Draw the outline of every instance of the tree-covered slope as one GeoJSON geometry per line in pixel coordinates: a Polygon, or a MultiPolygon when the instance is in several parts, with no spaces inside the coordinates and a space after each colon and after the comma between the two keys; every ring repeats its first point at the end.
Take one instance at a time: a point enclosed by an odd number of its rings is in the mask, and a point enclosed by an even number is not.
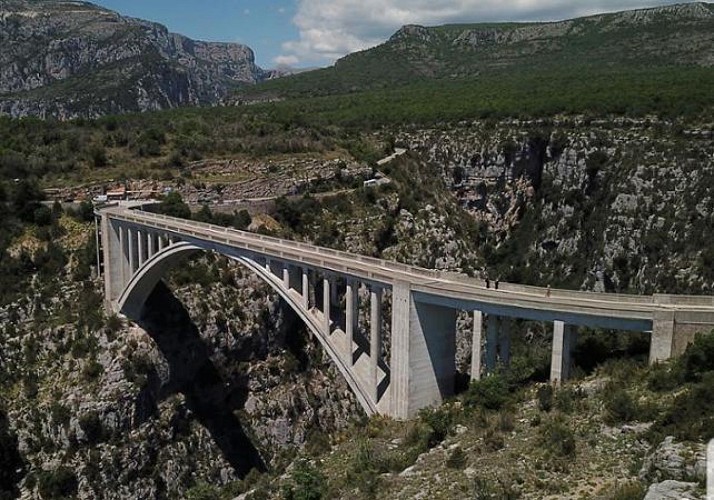
{"type": "Polygon", "coordinates": [[[342,58],[332,67],[296,75],[242,90],[240,100],[326,96],[342,96],[329,104],[317,102],[317,107],[350,108],[355,100],[360,102],[361,116],[366,121],[373,112],[377,121],[396,119],[400,121],[404,112],[435,119],[467,117],[471,115],[576,112],[656,112],[663,108],[678,113],[689,105],[700,108],[711,104],[714,57],[714,8],[708,3],[692,3],[657,8],[600,15],[552,23],[447,25],[439,27],[404,26],[383,45],[342,58]]]}

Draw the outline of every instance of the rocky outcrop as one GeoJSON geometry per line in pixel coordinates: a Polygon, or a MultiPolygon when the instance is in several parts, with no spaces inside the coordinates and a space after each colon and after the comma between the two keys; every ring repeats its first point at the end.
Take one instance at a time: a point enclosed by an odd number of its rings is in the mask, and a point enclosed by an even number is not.
{"type": "Polygon", "coordinates": [[[697,491],[697,484],[672,480],[667,480],[660,483],[653,484],[649,487],[644,500],[670,500],[697,499],[702,497],[697,491]]]}
{"type": "Polygon", "coordinates": [[[706,446],[700,443],[685,443],[675,442],[674,437],[668,436],[655,450],[654,452],[646,457],[640,472],[640,478],[658,481],[670,480],[685,481],[706,481],[706,446]]]}
{"type": "Polygon", "coordinates": [[[128,18],[86,2],[70,1],[52,1],[2,0],[0,4],[0,43],[5,48],[0,55],[0,112],[14,116],[52,116],[66,118],[132,111],[143,111],[189,105],[222,103],[237,85],[255,83],[272,75],[256,66],[252,49],[240,44],[195,41],[178,34],[170,33],[163,25],[132,18],[128,18]]]}

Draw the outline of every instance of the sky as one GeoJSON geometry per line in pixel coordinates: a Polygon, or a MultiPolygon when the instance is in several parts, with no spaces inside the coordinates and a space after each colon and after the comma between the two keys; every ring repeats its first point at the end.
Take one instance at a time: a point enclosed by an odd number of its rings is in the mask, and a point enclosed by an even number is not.
{"type": "Polygon", "coordinates": [[[683,0],[202,0],[93,0],[98,4],[126,15],[158,22],[167,26],[170,30],[200,40],[244,43],[254,50],[258,65],[267,69],[278,66],[305,67],[327,66],[348,53],[369,48],[383,42],[404,24],[419,24],[430,26],[443,24],[506,21],[540,21],[559,20],[598,13],[678,3],[683,0]]]}

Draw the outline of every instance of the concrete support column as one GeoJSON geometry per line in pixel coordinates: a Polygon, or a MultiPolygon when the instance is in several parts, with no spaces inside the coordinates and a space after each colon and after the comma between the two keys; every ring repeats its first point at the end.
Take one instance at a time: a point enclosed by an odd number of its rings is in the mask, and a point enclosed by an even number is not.
{"type": "Polygon", "coordinates": [[[117,225],[118,234],[119,240],[119,250],[118,254],[121,259],[119,269],[120,267],[121,283],[122,287],[128,281],[127,277],[129,276],[128,265],[128,253],[127,244],[126,229],[120,225],[117,225]]]}
{"type": "Polygon", "coordinates": [[[669,359],[672,355],[674,342],[675,324],[675,318],[674,311],[655,311],[653,322],[653,327],[651,337],[649,360],[650,364],[669,359]]]}
{"type": "Polygon", "coordinates": [[[147,236],[148,258],[150,259],[156,252],[156,237],[154,233],[153,232],[149,232],[148,231],[147,236]]]}
{"type": "Polygon", "coordinates": [[[131,228],[127,228],[127,243],[128,247],[129,267],[130,275],[132,275],[136,270],[135,245],[135,241],[134,243],[135,237],[134,232],[131,228]]]}
{"type": "Polygon", "coordinates": [[[571,325],[567,325],[562,321],[555,321],[553,339],[550,381],[559,384],[564,380],[566,380],[570,377],[571,361],[571,354],[575,341],[575,334],[571,325]]]}
{"type": "Polygon", "coordinates": [[[165,246],[165,239],[164,235],[159,235],[158,238],[158,250],[159,252],[164,250],[165,246]]]}
{"type": "Polygon", "coordinates": [[[355,289],[356,283],[352,280],[348,280],[346,284],[346,288],[345,303],[346,311],[345,315],[346,319],[346,325],[345,325],[347,340],[347,350],[346,354],[347,358],[347,366],[352,366],[353,362],[353,345],[354,333],[356,328],[357,312],[357,303],[356,305],[357,294],[355,289]]]}
{"type": "Polygon", "coordinates": [[[302,289],[301,291],[303,306],[306,310],[309,310],[309,297],[310,291],[309,293],[310,288],[309,283],[309,270],[306,268],[302,268],[302,289]]]}
{"type": "Polygon", "coordinates": [[[331,292],[330,294],[331,285],[330,281],[328,277],[323,277],[323,310],[324,322],[323,327],[326,335],[328,336],[331,332],[331,323],[330,319],[331,305],[331,292]]]}
{"type": "Polygon", "coordinates": [[[495,370],[497,361],[497,347],[499,336],[499,317],[490,313],[487,318],[486,349],[485,362],[486,360],[486,373],[491,373],[495,370]]]}
{"type": "Polygon", "coordinates": [[[510,365],[511,332],[511,318],[502,317],[500,318],[499,339],[499,352],[501,364],[505,367],[509,367],[510,365]]]}
{"type": "Polygon", "coordinates": [[[138,267],[143,266],[145,260],[144,249],[145,243],[144,236],[141,230],[137,230],[137,254],[138,260],[137,258],[138,267]]]}
{"type": "Polygon", "coordinates": [[[290,268],[289,264],[285,263],[283,265],[283,284],[286,289],[290,289],[290,268]]]}
{"type": "Polygon", "coordinates": [[[480,380],[481,376],[482,352],[483,320],[483,313],[477,310],[473,312],[473,327],[472,346],[471,381],[480,380]]]}
{"type": "Polygon", "coordinates": [[[381,306],[382,290],[376,287],[372,287],[370,293],[370,369],[373,394],[373,400],[376,404],[378,400],[379,370],[378,365],[381,352],[381,306]]]}
{"type": "Polygon", "coordinates": [[[108,311],[116,311],[116,302],[124,289],[127,264],[127,254],[124,247],[125,243],[124,238],[125,230],[118,223],[110,221],[109,217],[105,216],[101,218],[101,234],[104,264],[105,306],[108,311]]]}
{"type": "Polygon", "coordinates": [[[271,263],[271,259],[267,257],[265,259],[265,268],[267,272],[272,274],[271,263]]]}
{"type": "Polygon", "coordinates": [[[440,403],[454,392],[456,337],[456,310],[446,307],[417,302],[411,292],[409,282],[397,283],[393,284],[392,305],[392,342],[390,366],[390,415],[399,419],[412,418],[424,407],[440,403]]]}

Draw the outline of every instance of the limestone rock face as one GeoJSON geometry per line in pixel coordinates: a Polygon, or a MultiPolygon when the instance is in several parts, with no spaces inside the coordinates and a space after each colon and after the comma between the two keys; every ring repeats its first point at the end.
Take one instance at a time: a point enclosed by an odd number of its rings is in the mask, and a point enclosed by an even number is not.
{"type": "Polygon", "coordinates": [[[198,482],[222,487],[245,476],[251,468],[271,467],[282,456],[315,439],[322,446],[329,446],[329,439],[320,440],[322,433],[343,428],[362,413],[348,386],[314,339],[308,339],[301,322],[260,279],[230,261],[205,257],[185,263],[176,276],[167,278],[171,286],[158,286],[139,325],[123,321],[111,327],[81,328],[72,323],[40,327],[32,318],[42,313],[55,318],[65,302],[78,303],[82,285],[68,284],[57,293],[66,299],[37,303],[28,299],[0,309],[0,318],[11,318],[18,328],[0,328],[3,367],[13,373],[31,372],[30,382],[17,383],[17,396],[7,403],[7,420],[11,427],[6,431],[4,410],[0,407],[0,441],[10,443],[25,462],[17,465],[18,478],[13,478],[24,498],[39,498],[37,481],[28,480],[31,471],[46,471],[51,475],[61,467],[69,469],[76,482],[77,499],[187,498],[187,491],[198,482]],[[202,276],[212,277],[201,285],[202,276]]]}
{"type": "Polygon", "coordinates": [[[170,32],[163,25],[123,16],[86,2],[72,1],[51,1],[1,0],[0,5],[0,43],[3,47],[0,57],[0,111],[13,116],[52,116],[66,118],[132,111],[144,111],[187,105],[222,103],[230,91],[240,84],[251,84],[269,77],[270,73],[256,66],[252,50],[247,46],[231,43],[216,43],[197,41],[170,32]]]}
{"type": "Polygon", "coordinates": [[[647,456],[640,472],[640,477],[657,480],[706,481],[706,447],[700,443],[684,443],[676,442],[672,436],[667,436],[651,455],[647,456]]]}
{"type": "Polygon", "coordinates": [[[661,290],[683,293],[710,293],[713,285],[707,239],[710,233],[704,222],[714,213],[713,166],[714,143],[710,124],[691,125],[653,118],[586,120],[568,117],[563,119],[503,120],[495,124],[484,121],[464,122],[454,126],[403,132],[397,138],[398,144],[415,152],[442,169],[442,175],[462,205],[484,230],[479,244],[483,254],[501,258],[504,262],[489,271],[501,280],[543,285],[557,283],[567,288],[600,291],[650,293],[661,290]]]}
{"type": "Polygon", "coordinates": [[[656,483],[651,485],[648,490],[644,500],[670,500],[694,499],[703,498],[696,492],[698,484],[671,480],[667,480],[660,483],[656,483]]]}

